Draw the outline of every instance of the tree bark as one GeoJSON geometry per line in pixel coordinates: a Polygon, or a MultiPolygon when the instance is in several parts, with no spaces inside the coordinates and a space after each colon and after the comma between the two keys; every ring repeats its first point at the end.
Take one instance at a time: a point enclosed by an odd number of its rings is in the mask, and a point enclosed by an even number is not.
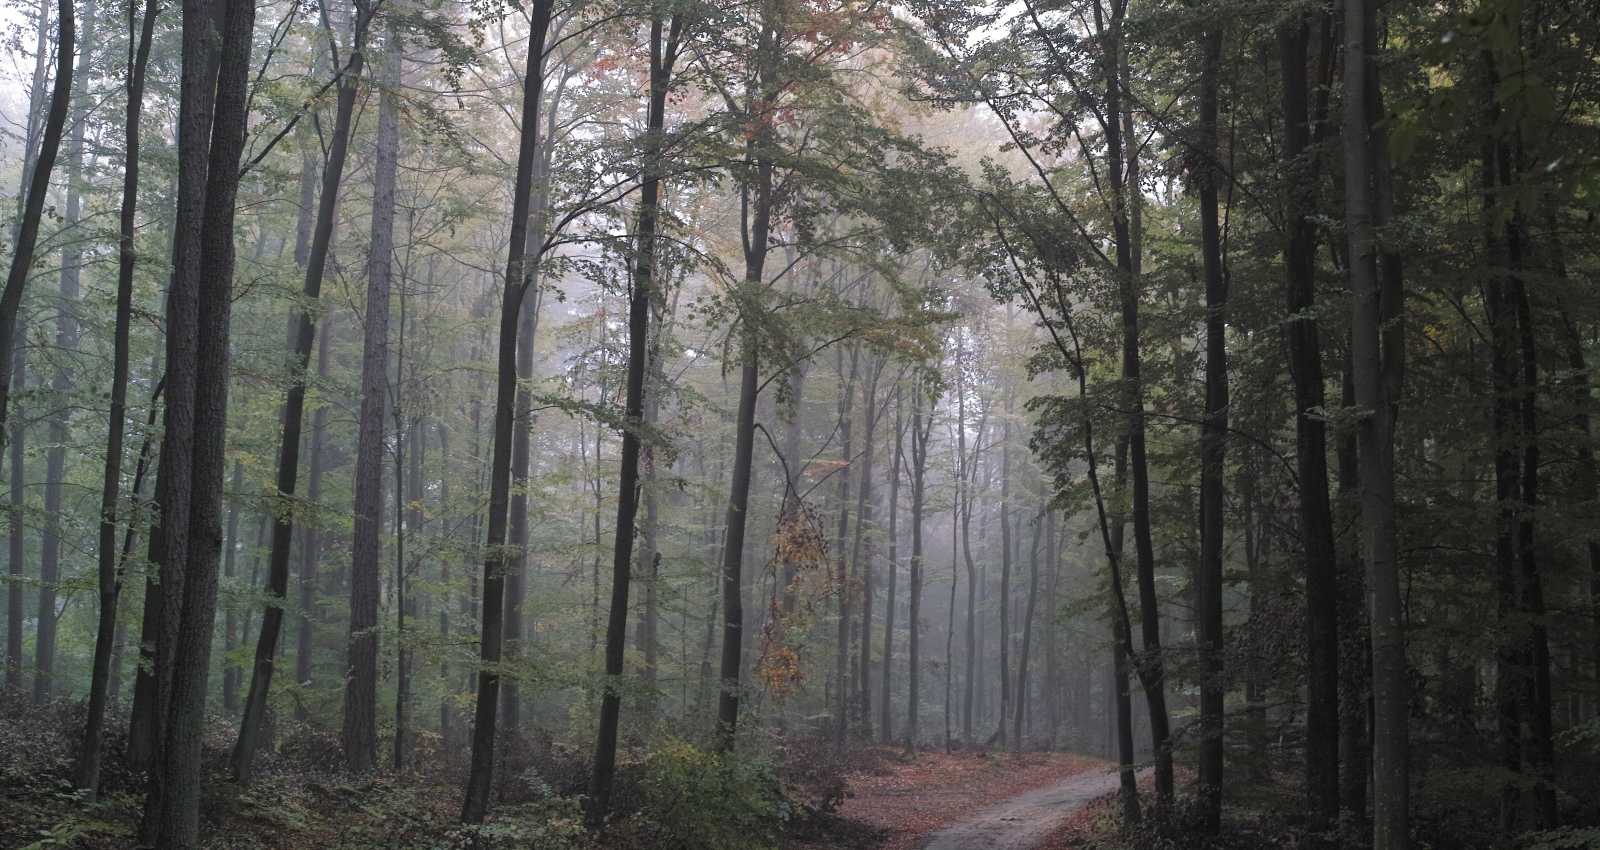
{"type": "MultiPolygon", "coordinates": [[[[194,376],[191,430],[177,433],[171,447],[178,453],[189,453],[190,495],[181,606],[164,607],[164,617],[177,620],[174,644],[158,647],[158,657],[170,651],[173,657],[171,687],[151,790],[156,818],[151,830],[151,799],[147,799],[145,832],[154,836],[156,846],[184,850],[199,847],[199,814],[202,784],[201,749],[218,583],[230,361],[229,338],[235,253],[235,203],[248,116],[248,79],[255,5],[241,1],[228,3],[219,21],[207,20],[203,26],[221,25],[220,48],[214,60],[208,50],[199,54],[206,86],[216,81],[204,189],[195,292],[195,362],[208,364],[194,376]]],[[[185,18],[185,77],[189,76],[189,24],[185,18]]],[[[170,503],[162,503],[163,529],[170,523],[170,503]]]]}
{"type": "MultiPolygon", "coordinates": [[[[303,302],[292,321],[291,354],[292,381],[285,396],[276,486],[278,499],[294,504],[298,481],[300,440],[307,385],[306,375],[315,338],[321,288],[330,251],[355,104],[363,68],[371,8],[358,0],[351,48],[337,88],[334,127],[330,138],[328,158],[323,170],[316,222],[313,230],[302,292],[303,302]]],[[[266,712],[283,618],[282,602],[287,594],[291,540],[299,505],[295,510],[280,510],[274,520],[269,553],[268,604],[262,618],[249,692],[238,738],[232,757],[232,770],[236,782],[251,782],[253,762],[266,712]]]]}
{"type": "MultiPolygon", "coordinates": [[[[78,786],[95,795],[98,789],[106,705],[117,698],[118,671],[113,658],[121,629],[116,616],[123,576],[116,546],[129,365],[134,267],[137,259],[135,233],[139,177],[140,124],[145,78],[159,0],[147,0],[126,80],[124,171],[119,219],[119,264],[105,465],[103,469],[97,559],[99,609],[91,685],[83,743],[77,769],[78,786]]],[[[133,489],[136,498],[143,476],[148,438],[143,445],[133,489]]],[[[131,16],[129,38],[134,38],[131,16]]]]}
{"type": "Polygon", "coordinates": [[[895,442],[889,481],[887,584],[885,606],[883,659],[879,708],[879,743],[888,744],[893,740],[892,697],[892,683],[896,606],[898,547],[898,523],[900,474],[903,463],[903,448],[904,426],[902,415],[901,387],[898,381],[894,389],[895,429],[895,442]]]}
{"type": "Polygon", "coordinates": [[[346,768],[355,773],[371,772],[377,765],[377,708],[379,583],[383,513],[383,452],[388,393],[389,333],[396,175],[399,145],[399,95],[393,90],[399,76],[389,76],[390,70],[398,72],[398,45],[392,45],[385,58],[386,84],[379,99],[366,289],[355,470],[347,662],[342,718],[342,738],[346,768]]]}
{"type": "Polygon", "coordinates": [[[1200,99],[1200,147],[1208,162],[1200,170],[1199,186],[1206,311],[1206,407],[1201,440],[1201,560],[1199,574],[1198,642],[1202,661],[1199,778],[1204,830],[1213,835],[1219,830],[1223,775],[1225,673],[1224,669],[1223,596],[1223,562],[1226,456],[1229,394],[1226,337],[1228,288],[1222,256],[1218,188],[1223,176],[1218,165],[1218,79],[1222,57],[1222,30],[1214,29],[1205,36],[1200,99]]]}
{"type": "Polygon", "coordinates": [[[516,358],[521,303],[526,296],[531,268],[538,263],[538,255],[526,257],[526,242],[538,137],[543,60],[553,4],[550,0],[536,0],[533,6],[525,70],[521,128],[506,271],[504,281],[498,350],[487,540],[482,582],[482,626],[471,764],[461,819],[468,824],[481,824],[487,814],[493,769],[500,678],[506,570],[510,556],[506,546],[514,412],[517,379],[516,358]]]}
{"type": "Polygon", "coordinates": [[[1356,403],[1365,414],[1357,429],[1372,639],[1374,850],[1404,850],[1408,841],[1408,671],[1397,555],[1394,480],[1394,407],[1403,371],[1398,327],[1402,309],[1398,287],[1378,278],[1373,190],[1376,150],[1383,146],[1381,130],[1373,128],[1372,92],[1377,91],[1375,14],[1369,0],[1345,0],[1345,82],[1344,181],[1352,312],[1352,369],[1356,403]]]}
{"type": "Polygon", "coordinates": [[[622,434],[618,508],[613,554],[613,579],[605,649],[605,686],[603,690],[591,787],[590,821],[600,823],[610,807],[621,703],[618,681],[623,673],[629,595],[638,502],[645,387],[650,343],[649,318],[663,281],[657,270],[658,211],[663,167],[662,154],[666,104],[684,22],[683,14],[675,14],[668,25],[657,13],[651,23],[650,72],[646,134],[643,151],[641,195],[629,301],[629,350],[625,397],[626,426],[622,434]]]}

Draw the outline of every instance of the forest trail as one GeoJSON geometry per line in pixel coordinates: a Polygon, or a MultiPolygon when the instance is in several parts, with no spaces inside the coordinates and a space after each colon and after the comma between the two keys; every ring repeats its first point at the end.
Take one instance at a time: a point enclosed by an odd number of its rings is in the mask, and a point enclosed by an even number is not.
{"type": "Polygon", "coordinates": [[[1096,799],[1116,791],[1119,777],[1115,772],[1091,770],[1076,774],[1055,785],[1035,790],[990,806],[968,819],[935,832],[919,845],[919,850],[1031,850],[1039,845],[1074,814],[1096,799]]]}
{"type": "MultiPolygon", "coordinates": [[[[883,748],[869,754],[867,762],[848,772],[848,793],[837,814],[879,835],[871,844],[877,850],[959,850],[968,846],[958,836],[985,836],[972,838],[974,848],[1030,848],[1079,808],[1078,800],[1086,801],[1115,788],[1114,765],[1091,757],[1067,753],[1028,753],[1018,756],[1001,753],[923,751],[908,759],[900,750],[883,748]],[[1025,828],[1029,819],[1041,822],[1041,829],[1025,828]],[[1063,808],[1060,813],[1049,811],[1052,805],[1063,808]],[[1006,817],[1026,818],[1012,823],[1006,817]]],[[[865,846],[856,841],[789,844],[814,850],[865,846]]]]}

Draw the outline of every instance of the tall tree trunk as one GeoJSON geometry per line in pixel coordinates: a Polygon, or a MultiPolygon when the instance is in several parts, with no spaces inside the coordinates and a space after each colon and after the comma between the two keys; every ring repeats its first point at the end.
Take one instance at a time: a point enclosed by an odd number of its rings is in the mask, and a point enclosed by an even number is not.
{"type": "Polygon", "coordinates": [[[879,742],[887,744],[893,740],[892,699],[893,690],[892,685],[898,564],[898,525],[900,474],[903,463],[903,448],[904,426],[902,414],[901,386],[897,380],[894,391],[895,428],[895,441],[889,480],[887,584],[885,605],[883,658],[879,712],[879,742]]]}
{"type": "MultiPolygon", "coordinates": [[[[221,25],[220,47],[214,61],[209,50],[198,51],[206,89],[215,81],[211,132],[205,176],[195,292],[195,363],[208,364],[194,376],[191,428],[177,432],[169,446],[176,454],[189,453],[189,509],[180,606],[164,607],[164,617],[177,620],[174,643],[157,647],[158,659],[169,651],[173,658],[170,695],[158,747],[159,762],[147,798],[145,831],[159,847],[190,850],[199,846],[199,813],[202,787],[201,748],[217,597],[230,363],[229,339],[235,254],[235,203],[248,114],[248,78],[256,7],[249,2],[233,2],[205,27],[221,25]]],[[[185,17],[185,77],[189,76],[189,23],[185,17]]],[[[163,529],[170,523],[171,501],[161,504],[163,529]]],[[[168,359],[169,381],[175,361],[168,359]]]]}
{"type": "Polygon", "coordinates": [[[1278,36],[1282,77],[1283,160],[1286,168],[1283,187],[1287,232],[1284,250],[1287,307],[1291,320],[1285,330],[1290,357],[1289,368],[1295,391],[1296,469],[1299,482],[1299,521],[1303,550],[1306,594],[1308,665],[1306,784],[1313,831],[1323,830],[1337,819],[1339,800],[1339,679],[1338,582],[1328,481],[1324,389],[1320,340],[1315,317],[1315,225],[1311,219],[1318,168],[1310,148],[1312,123],[1320,124],[1323,116],[1308,114],[1308,23],[1303,13],[1284,24],[1278,36]]]}
{"type": "MultiPolygon", "coordinates": [[[[19,226],[14,238],[13,252],[6,282],[0,294],[0,434],[4,433],[13,372],[12,360],[18,349],[16,330],[23,292],[31,269],[50,179],[60,147],[71,100],[75,38],[74,11],[70,0],[58,0],[57,17],[56,72],[37,155],[33,160],[19,226]]],[[[42,14],[38,25],[42,33],[47,23],[42,14]]]]}
{"type": "Polygon", "coordinates": [[[847,660],[848,656],[851,610],[851,591],[847,568],[846,541],[848,537],[850,513],[850,486],[854,468],[852,437],[854,392],[859,360],[859,346],[852,346],[848,375],[844,372],[843,350],[838,350],[841,380],[838,413],[838,428],[843,466],[839,470],[839,485],[838,494],[839,518],[834,547],[836,554],[835,579],[839,603],[834,674],[835,697],[833,735],[835,748],[842,749],[847,738],[849,721],[847,660]]]}
{"type": "Polygon", "coordinates": [[[629,353],[625,395],[625,414],[628,425],[622,432],[618,509],[613,554],[613,580],[605,649],[606,685],[602,696],[591,790],[590,820],[598,823],[609,810],[622,695],[616,686],[623,672],[629,594],[639,490],[640,430],[644,425],[645,381],[652,364],[648,363],[650,313],[664,280],[658,275],[657,252],[658,210],[663,169],[662,154],[666,104],[684,22],[682,13],[673,15],[669,26],[657,13],[651,21],[649,98],[637,235],[629,297],[629,353]]]}
{"type": "MultiPolygon", "coordinates": [[[[34,702],[39,705],[49,699],[53,687],[58,619],[56,600],[60,575],[61,519],[67,441],[69,436],[69,400],[74,384],[72,361],[78,347],[80,330],[76,315],[81,288],[82,240],[76,232],[81,223],[83,199],[84,143],[90,103],[80,87],[66,147],[66,192],[62,230],[69,235],[62,250],[56,325],[56,352],[67,361],[58,367],[50,385],[54,398],[48,424],[44,503],[45,517],[41,538],[37,628],[35,650],[34,702]]],[[[86,0],[84,11],[80,69],[92,69],[96,10],[95,0],[86,0]]]]}
{"type": "MultiPolygon", "coordinates": [[[[1036,518],[1030,553],[1030,574],[1029,587],[1023,624],[1023,632],[1018,661],[1018,671],[1015,704],[1015,716],[1011,744],[1014,753],[1020,753],[1024,747],[1024,731],[1028,701],[1028,663],[1033,631],[1033,624],[1038,600],[1039,578],[1039,544],[1046,523],[1044,515],[1036,518]]],[[[1047,508],[1045,514],[1051,513],[1047,508]]]]}
{"type": "MultiPolygon", "coordinates": [[[[305,271],[301,305],[292,321],[291,355],[292,381],[285,396],[276,488],[278,498],[293,503],[298,482],[300,440],[307,384],[306,374],[316,334],[320,294],[338,210],[338,197],[347,153],[355,103],[362,73],[372,10],[363,0],[357,0],[353,40],[338,86],[333,127],[327,161],[323,170],[317,214],[305,271]]],[[[294,511],[280,510],[273,524],[269,558],[268,603],[262,618],[249,692],[231,765],[236,782],[250,783],[255,752],[259,743],[274,671],[288,582],[294,511]]]]}
{"type": "MultiPolygon", "coordinates": [[[[238,687],[241,677],[239,667],[228,659],[238,644],[236,605],[228,604],[225,611],[224,639],[223,700],[224,711],[230,715],[238,711],[238,687]]],[[[223,577],[231,589],[234,582],[239,518],[238,496],[243,486],[243,462],[236,459],[229,491],[230,500],[224,544],[223,577]]]]}
{"type": "MultiPolygon", "coordinates": [[[[312,415],[312,430],[310,435],[307,507],[313,516],[302,527],[300,571],[297,578],[299,615],[297,623],[295,674],[295,687],[304,688],[311,684],[313,664],[313,633],[315,592],[322,539],[321,520],[317,515],[321,499],[324,449],[328,404],[320,404],[312,415]]],[[[330,315],[321,324],[317,349],[317,377],[319,382],[325,382],[329,375],[330,357],[330,341],[335,319],[330,315]]],[[[296,699],[294,713],[296,720],[305,721],[308,716],[303,699],[296,699]]],[[[283,656],[283,648],[280,644],[278,655],[283,656]]]]}
{"type": "MultiPolygon", "coordinates": [[[[1174,788],[1169,719],[1165,695],[1165,665],[1161,646],[1159,608],[1155,589],[1154,560],[1140,347],[1139,292],[1128,212],[1130,194],[1137,194],[1137,186],[1130,192],[1124,182],[1124,141],[1120,122],[1113,120],[1106,124],[1108,173],[1113,203],[1112,217],[1120,290],[1124,405],[1128,410],[1127,437],[1132,485],[1132,513],[1143,646],[1134,664],[1146,696],[1155,762],[1155,784],[1158,801],[1164,806],[1172,801],[1174,788]]],[[[1107,115],[1122,115],[1121,54],[1124,4],[1113,4],[1109,23],[1103,20],[1098,2],[1094,8],[1097,32],[1101,33],[1107,115]]]]}
{"type": "Polygon", "coordinates": [[[186,0],[182,8],[182,59],[178,137],[179,168],[172,254],[174,267],[166,295],[165,359],[167,364],[160,463],[156,485],[157,516],[148,543],[149,561],[154,569],[147,575],[141,649],[130,728],[129,762],[136,769],[147,769],[151,778],[141,836],[146,843],[156,841],[162,774],[158,770],[180,625],[183,587],[188,551],[193,457],[185,438],[194,431],[201,240],[205,209],[218,58],[216,8],[199,0],[186,0]]]}
{"type": "Polygon", "coordinates": [[[862,405],[865,415],[864,452],[856,509],[857,521],[852,548],[851,561],[860,577],[862,606],[860,629],[858,703],[859,734],[865,740],[871,741],[871,638],[873,595],[873,580],[872,559],[874,548],[873,541],[867,538],[867,527],[872,520],[874,506],[872,484],[876,427],[878,423],[877,393],[878,383],[885,362],[883,358],[875,358],[866,381],[862,385],[862,405]]]}
{"type": "Polygon", "coordinates": [[[373,177],[373,193],[368,260],[355,470],[347,661],[342,718],[342,735],[346,768],[356,773],[369,772],[377,766],[377,714],[379,567],[382,546],[384,421],[388,405],[389,322],[394,240],[395,187],[399,144],[399,106],[394,84],[398,82],[398,43],[386,52],[384,75],[389,82],[380,94],[373,177]]]}
{"type": "Polygon", "coordinates": [[[910,567],[909,607],[908,624],[910,628],[906,742],[907,751],[915,751],[919,741],[921,634],[921,599],[924,575],[923,516],[925,504],[925,475],[933,416],[928,406],[932,400],[923,378],[919,375],[913,387],[911,430],[912,434],[911,502],[912,544],[910,567]]]}
{"type": "Polygon", "coordinates": [[[1201,733],[1199,779],[1205,831],[1214,835],[1219,829],[1223,774],[1225,674],[1224,670],[1223,595],[1224,493],[1229,394],[1226,331],[1228,288],[1223,263],[1219,214],[1218,184],[1224,177],[1218,164],[1218,79],[1222,58],[1222,35],[1219,27],[1205,37],[1200,100],[1200,147],[1209,161],[1202,167],[1199,187],[1206,310],[1206,407],[1201,439],[1201,554],[1199,576],[1198,640],[1201,654],[1201,733]]]}
{"type": "MultiPolygon", "coordinates": [[[[103,469],[97,559],[99,609],[91,685],[83,743],[77,769],[78,786],[94,794],[98,789],[106,705],[116,699],[120,681],[114,657],[121,629],[116,616],[123,576],[116,546],[129,365],[134,267],[137,259],[135,236],[139,175],[140,124],[145,77],[159,0],[147,0],[126,80],[124,172],[119,219],[119,265],[105,465],[103,469]]],[[[149,444],[148,437],[143,445],[132,491],[137,499],[149,444]]],[[[135,39],[131,7],[128,38],[135,39]]]]}
{"type": "Polygon", "coordinates": [[[512,197],[513,204],[498,344],[488,526],[482,585],[482,616],[480,651],[471,765],[462,813],[463,823],[480,824],[487,814],[493,768],[500,681],[498,666],[501,659],[506,571],[509,554],[506,550],[514,411],[517,380],[516,357],[521,307],[537,256],[525,256],[538,137],[543,60],[553,4],[550,0],[536,0],[533,7],[525,70],[518,161],[512,197]]]}
{"type": "MultiPolygon", "coordinates": [[[[25,501],[25,417],[18,415],[9,433],[4,430],[4,421],[0,418],[0,440],[9,438],[11,464],[10,483],[7,643],[5,660],[5,687],[10,691],[22,687],[22,666],[25,590],[23,582],[25,574],[25,529],[22,518],[25,501]]],[[[39,139],[46,114],[44,90],[47,72],[50,0],[39,0],[37,11],[33,70],[24,143],[21,183],[18,193],[18,219],[12,230],[13,242],[18,235],[26,210],[39,139]]],[[[26,383],[25,337],[18,336],[9,344],[15,348],[9,376],[14,386],[22,390],[26,383]]]]}
{"type": "Polygon", "coordinates": [[[1372,634],[1374,850],[1402,850],[1407,846],[1409,788],[1407,779],[1409,682],[1397,554],[1394,479],[1394,430],[1395,404],[1403,371],[1399,279],[1378,280],[1373,189],[1376,151],[1384,146],[1383,132],[1374,127],[1372,93],[1378,91],[1375,16],[1370,0],[1345,0],[1345,81],[1344,181],[1352,310],[1352,366],[1355,400],[1365,414],[1357,427],[1369,601],[1372,634]]]}
{"type": "Polygon", "coordinates": [[[1012,407],[1011,394],[1007,392],[1001,443],[1001,485],[999,511],[1000,528],[1001,568],[999,595],[999,695],[1000,708],[995,738],[1002,749],[1006,748],[1006,726],[1009,719],[1011,694],[1009,649],[1011,641],[1010,618],[1011,596],[1010,583],[1012,563],[1010,508],[1010,440],[1012,407]]]}

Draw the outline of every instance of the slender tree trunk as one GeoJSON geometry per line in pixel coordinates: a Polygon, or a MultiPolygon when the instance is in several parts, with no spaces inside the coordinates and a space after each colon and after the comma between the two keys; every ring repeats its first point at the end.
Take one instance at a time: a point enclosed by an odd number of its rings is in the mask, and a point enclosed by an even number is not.
{"type": "Polygon", "coordinates": [[[919,714],[920,702],[921,618],[921,599],[923,583],[924,554],[922,530],[925,501],[925,475],[932,421],[927,388],[919,376],[913,390],[911,427],[912,431],[911,508],[912,530],[912,547],[910,565],[909,609],[908,624],[910,628],[906,747],[908,751],[915,751],[920,737],[919,714]]]}
{"type": "MultiPolygon", "coordinates": [[[[145,829],[158,847],[188,850],[199,847],[199,814],[202,786],[201,749],[217,596],[230,365],[229,339],[235,254],[235,204],[248,115],[248,78],[256,7],[246,2],[234,2],[219,10],[221,30],[220,48],[213,63],[208,50],[199,52],[207,88],[215,81],[214,107],[203,193],[203,223],[197,245],[194,362],[208,364],[194,376],[191,429],[178,432],[169,447],[177,453],[190,452],[190,495],[181,605],[164,608],[164,617],[177,620],[174,644],[157,648],[158,657],[170,649],[173,657],[171,687],[151,790],[156,818],[152,830],[148,798],[145,829]]],[[[185,21],[185,77],[189,74],[188,17],[185,21]]],[[[162,503],[163,529],[170,523],[171,502],[162,503]]],[[[169,381],[174,362],[169,358],[169,381]]]]}
{"type": "Polygon", "coordinates": [[[493,767],[499,694],[506,570],[510,554],[506,549],[514,411],[517,380],[516,357],[521,304],[526,296],[530,273],[539,258],[525,256],[535,158],[538,151],[538,128],[544,50],[554,4],[549,0],[536,0],[533,6],[525,72],[518,160],[514,188],[510,238],[500,321],[487,540],[482,582],[482,626],[471,764],[461,819],[468,824],[480,824],[487,814],[493,767]]]}
{"type": "Polygon", "coordinates": [[[1229,396],[1226,333],[1228,290],[1222,255],[1218,191],[1223,176],[1216,164],[1218,153],[1218,79],[1222,58],[1222,35],[1219,27],[1205,37],[1200,100],[1201,153],[1211,161],[1202,169],[1199,188],[1206,309],[1206,408],[1201,441],[1201,560],[1199,574],[1198,638],[1201,655],[1201,739],[1199,763],[1199,780],[1205,830],[1214,835],[1220,828],[1224,738],[1224,699],[1227,688],[1224,669],[1223,596],[1223,562],[1226,456],[1229,396]]]}
{"type": "Polygon", "coordinates": [[[1285,249],[1286,301],[1291,320],[1285,328],[1295,395],[1296,467],[1300,485],[1299,520],[1304,556],[1309,664],[1306,730],[1306,784],[1313,831],[1325,829],[1338,818],[1339,740],[1339,682],[1338,581],[1328,483],[1326,423],[1323,415],[1324,385],[1319,334],[1314,315],[1316,301],[1314,256],[1315,226],[1311,219],[1318,168],[1309,150],[1313,122],[1320,123],[1322,115],[1312,118],[1308,113],[1308,24],[1303,13],[1284,24],[1278,35],[1283,86],[1281,106],[1284,125],[1283,158],[1286,168],[1283,189],[1287,226],[1285,249]]]}
{"type": "MultiPolygon", "coordinates": [[[[108,702],[117,700],[120,683],[117,649],[122,631],[117,614],[126,556],[118,560],[116,546],[129,365],[134,267],[137,259],[135,233],[139,175],[140,124],[145,77],[159,0],[147,0],[126,80],[124,172],[119,221],[119,264],[106,456],[103,469],[97,558],[99,609],[90,695],[77,779],[79,787],[97,793],[101,762],[105,712],[108,702]]],[[[142,447],[132,490],[136,499],[142,482],[149,443],[147,438],[142,447]]],[[[130,9],[129,38],[135,39],[130,9]]]]}
{"type": "Polygon", "coordinates": [[[647,373],[653,368],[647,361],[650,344],[649,318],[662,283],[656,263],[658,219],[665,112],[671,76],[684,23],[681,14],[674,15],[669,26],[657,14],[651,24],[649,97],[640,206],[629,302],[629,352],[625,396],[625,413],[628,423],[622,434],[618,508],[613,555],[613,580],[605,650],[606,682],[602,697],[591,789],[590,821],[598,823],[609,809],[614,773],[621,700],[617,684],[623,672],[629,594],[639,490],[639,466],[647,373]]]}
{"type": "Polygon", "coordinates": [[[898,546],[898,524],[900,473],[903,463],[903,447],[904,425],[902,415],[901,386],[897,380],[894,392],[895,426],[895,441],[889,480],[887,584],[886,591],[883,658],[879,712],[879,742],[887,744],[893,740],[892,700],[892,682],[896,607],[898,546]]]}
{"type": "Polygon", "coordinates": [[[1009,648],[1011,641],[1010,618],[1011,596],[1010,583],[1012,563],[1010,508],[1010,439],[1012,406],[1010,393],[1006,393],[1005,420],[1002,427],[1001,450],[1001,486],[999,510],[1001,557],[1001,570],[999,594],[999,693],[1000,709],[995,737],[1000,748],[1006,748],[1006,725],[1011,716],[1010,709],[1011,693],[1009,648]]]}
{"type": "Polygon", "coordinates": [[[1024,731],[1028,702],[1028,663],[1033,631],[1033,624],[1038,600],[1039,578],[1039,548],[1041,536],[1045,525],[1045,516],[1040,516],[1035,522],[1030,558],[1030,580],[1023,625],[1023,633],[1018,662],[1018,671],[1015,704],[1015,717],[1011,742],[1013,752],[1020,753],[1024,748],[1024,731]]]}
{"type": "Polygon", "coordinates": [[[835,571],[839,608],[836,639],[835,670],[835,708],[833,731],[835,748],[842,749],[847,738],[849,725],[847,660],[848,656],[851,610],[851,591],[847,568],[846,542],[848,538],[850,514],[850,485],[854,469],[852,437],[854,394],[859,358],[859,346],[854,346],[851,351],[849,373],[845,375],[842,349],[838,349],[841,380],[839,406],[839,432],[843,466],[839,471],[839,488],[838,492],[839,518],[834,548],[837,553],[835,571]]]}
{"type": "MultiPolygon", "coordinates": [[[[224,633],[223,705],[225,712],[231,715],[238,711],[238,688],[241,677],[239,667],[226,657],[232,654],[238,644],[236,605],[228,604],[224,613],[225,620],[224,633]]],[[[243,486],[243,462],[236,459],[229,492],[230,498],[226,533],[224,539],[223,576],[231,591],[234,584],[239,517],[238,495],[243,486]]]]}
{"type": "MultiPolygon", "coordinates": [[[[62,250],[56,318],[56,351],[66,362],[58,367],[51,383],[55,406],[49,413],[44,500],[45,518],[41,537],[37,627],[35,649],[34,702],[39,705],[49,699],[53,688],[58,623],[57,592],[60,576],[61,517],[71,394],[75,383],[71,362],[78,348],[80,331],[76,314],[80,297],[81,266],[84,260],[82,236],[76,232],[81,223],[83,200],[84,140],[90,105],[80,86],[66,146],[66,191],[63,225],[67,238],[62,250]]],[[[80,70],[92,69],[96,10],[95,0],[88,0],[84,6],[80,70]]]]}
{"type": "MultiPolygon", "coordinates": [[[[18,350],[16,328],[23,292],[33,265],[34,253],[50,180],[60,147],[72,98],[73,64],[75,45],[75,26],[74,11],[70,0],[59,0],[57,10],[56,72],[37,155],[33,161],[22,209],[20,224],[15,234],[11,261],[4,289],[0,293],[0,434],[4,434],[13,371],[12,360],[18,350]]],[[[41,15],[39,24],[41,32],[41,56],[44,44],[42,34],[46,25],[45,16],[41,15]]]]}
{"type": "MultiPolygon", "coordinates": [[[[324,449],[328,406],[321,403],[313,413],[309,451],[310,463],[308,474],[307,505],[313,516],[302,527],[300,571],[297,579],[299,612],[296,645],[295,685],[300,688],[309,686],[312,678],[313,652],[313,612],[321,544],[321,518],[314,515],[320,507],[324,449]]],[[[324,383],[329,375],[330,347],[334,318],[331,314],[321,323],[317,352],[317,380],[324,383]]],[[[308,717],[304,701],[297,698],[294,713],[296,720],[305,721],[308,717]]],[[[283,656],[283,648],[280,644],[278,655],[283,656]]]]}
{"type": "Polygon", "coordinates": [[[379,568],[382,546],[384,421],[388,404],[389,333],[396,176],[399,144],[399,95],[394,90],[399,70],[398,43],[386,52],[384,74],[389,83],[380,94],[374,164],[373,192],[366,286],[359,411],[354,478],[354,499],[350,581],[348,642],[342,720],[342,737],[346,768],[358,774],[373,770],[377,764],[377,715],[379,568]]]}
{"type": "Polygon", "coordinates": [[[862,404],[865,416],[864,450],[856,510],[857,520],[851,559],[860,577],[862,603],[860,629],[858,703],[859,735],[865,740],[871,741],[871,637],[873,598],[873,579],[872,558],[875,544],[867,538],[867,525],[872,522],[874,509],[872,483],[876,427],[878,423],[877,392],[879,377],[884,366],[884,359],[876,358],[870,369],[868,379],[862,384],[862,404]]]}
{"type": "Polygon", "coordinates": [[[1383,147],[1382,131],[1373,127],[1371,93],[1377,91],[1375,14],[1369,0],[1345,0],[1345,85],[1344,180],[1352,310],[1352,357],[1355,400],[1366,415],[1357,426],[1372,644],[1374,817],[1374,850],[1403,850],[1408,844],[1408,671],[1397,555],[1394,480],[1394,407],[1403,370],[1399,281],[1378,280],[1372,182],[1377,149],[1383,147]]]}
{"type": "MultiPolygon", "coordinates": [[[[294,500],[298,480],[300,439],[307,386],[306,374],[316,334],[317,311],[338,208],[338,197],[347,153],[355,103],[362,74],[371,9],[358,0],[353,42],[339,82],[328,159],[323,170],[316,222],[313,230],[302,293],[303,302],[292,322],[292,365],[294,377],[285,396],[276,488],[279,499],[294,500]]],[[[237,782],[248,783],[252,777],[252,763],[265,717],[283,617],[282,601],[287,596],[290,550],[294,521],[292,512],[280,511],[274,522],[269,554],[268,601],[259,632],[249,694],[232,760],[233,774],[237,782]]],[[[356,628],[356,618],[352,616],[352,629],[356,628]]]]}

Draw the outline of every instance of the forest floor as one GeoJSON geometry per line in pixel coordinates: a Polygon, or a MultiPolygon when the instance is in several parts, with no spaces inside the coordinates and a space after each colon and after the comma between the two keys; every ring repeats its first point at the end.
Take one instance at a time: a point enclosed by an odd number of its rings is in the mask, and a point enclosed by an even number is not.
{"type": "Polygon", "coordinates": [[[924,752],[908,758],[895,751],[867,770],[846,776],[847,794],[836,813],[842,824],[825,837],[788,845],[806,850],[857,850],[864,847],[891,850],[1029,850],[1076,810],[1095,798],[1115,790],[1115,775],[1106,772],[1111,765],[1097,759],[1065,753],[1040,753],[924,752]]]}

